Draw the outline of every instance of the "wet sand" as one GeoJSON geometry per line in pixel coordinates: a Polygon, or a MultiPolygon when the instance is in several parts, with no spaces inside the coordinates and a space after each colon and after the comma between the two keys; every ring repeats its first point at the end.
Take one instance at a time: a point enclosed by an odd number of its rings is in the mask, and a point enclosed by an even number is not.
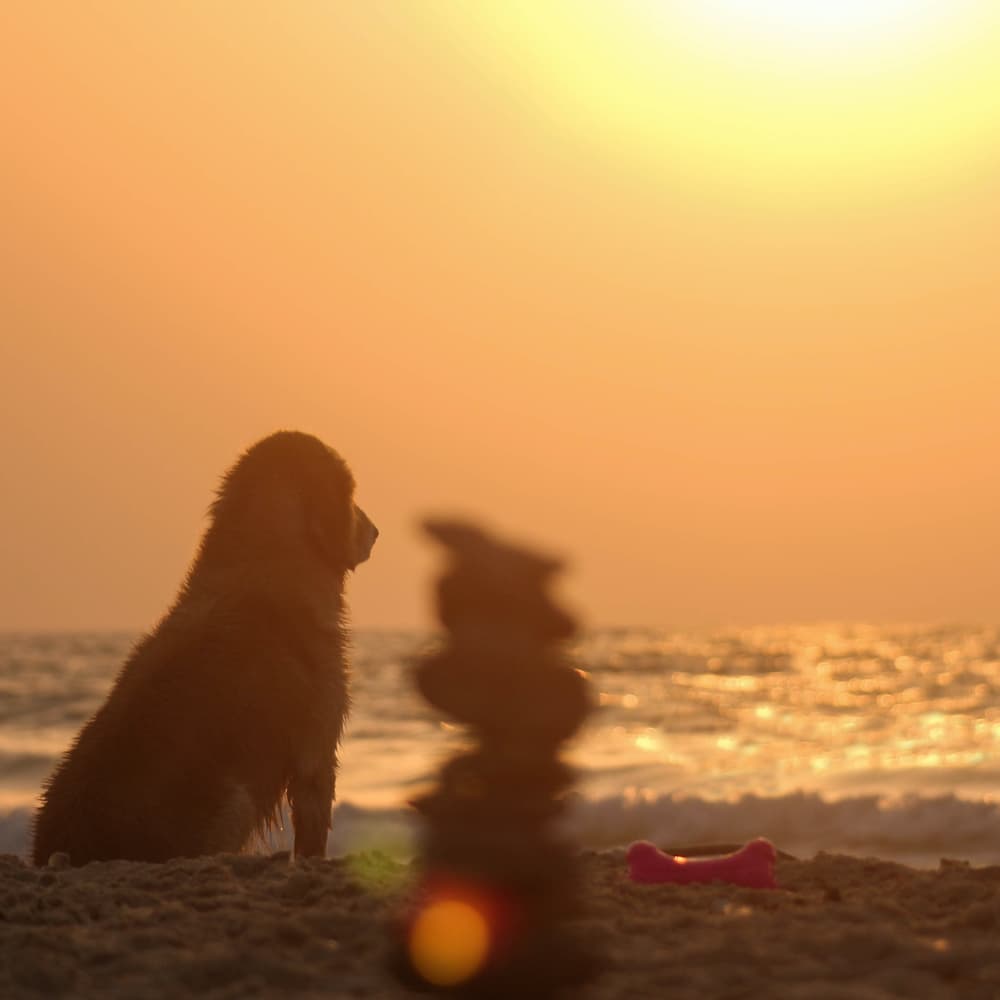
{"type": "MultiPolygon", "coordinates": [[[[345,859],[289,865],[286,857],[224,856],[154,865],[119,862],[88,865],[81,869],[35,870],[13,856],[0,856],[0,997],[144,997],[405,997],[385,970],[387,919],[412,870],[377,854],[345,859]]],[[[821,854],[811,861],[782,861],[777,868],[780,891],[753,891],[721,886],[637,886],[626,881],[623,851],[582,855],[587,915],[576,923],[578,932],[606,954],[607,968],[596,983],[571,995],[587,998],[800,998],[804,1000],[874,1000],[887,997],[993,1000],[1000,996],[1000,867],[978,868],[946,861],[935,871],[920,871],[887,862],[821,854]]]]}

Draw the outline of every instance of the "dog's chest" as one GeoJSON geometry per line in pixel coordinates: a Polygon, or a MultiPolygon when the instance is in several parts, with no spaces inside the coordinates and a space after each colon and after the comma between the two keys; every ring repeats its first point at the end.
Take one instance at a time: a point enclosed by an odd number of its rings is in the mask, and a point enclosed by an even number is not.
{"type": "Polygon", "coordinates": [[[348,681],[348,670],[342,640],[338,634],[315,639],[301,659],[296,679],[296,693],[301,716],[310,720],[324,730],[333,730],[338,736],[347,712],[349,700],[348,681]]]}

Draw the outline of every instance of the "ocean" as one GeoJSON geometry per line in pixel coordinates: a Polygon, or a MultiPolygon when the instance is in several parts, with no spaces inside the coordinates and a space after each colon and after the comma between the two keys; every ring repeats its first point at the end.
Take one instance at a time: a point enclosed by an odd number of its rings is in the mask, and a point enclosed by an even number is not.
{"type": "MultiPolygon", "coordinates": [[[[948,858],[1000,865],[1000,628],[827,625],[676,631],[629,629],[594,631],[570,646],[570,656],[589,678],[598,708],[566,753],[579,775],[565,823],[581,845],[602,850],[646,838],[659,844],[736,843],[761,835],[798,857],[824,851],[877,856],[928,867],[948,858]]],[[[430,635],[399,631],[360,631],[353,636],[352,683],[354,706],[342,750],[330,851],[336,854],[377,849],[405,855],[412,851],[416,824],[406,802],[429,784],[440,761],[463,741],[463,730],[436,716],[416,695],[410,676],[414,656],[434,641],[430,635]]],[[[137,636],[123,633],[0,634],[0,853],[26,854],[32,813],[42,781],[105,695],[137,636]]],[[[286,847],[288,836],[277,830],[262,850],[286,847]]]]}

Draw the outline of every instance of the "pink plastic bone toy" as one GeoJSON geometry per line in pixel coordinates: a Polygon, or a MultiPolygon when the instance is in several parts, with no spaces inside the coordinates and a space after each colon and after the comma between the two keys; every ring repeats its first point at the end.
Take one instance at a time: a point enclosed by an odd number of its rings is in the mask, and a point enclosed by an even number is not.
{"type": "Polygon", "coordinates": [[[737,851],[726,856],[696,860],[683,857],[676,857],[663,853],[651,843],[644,841],[633,843],[627,853],[631,880],[642,883],[665,883],[686,884],[719,881],[750,888],[778,888],[773,871],[776,855],[775,847],[766,839],[758,838],[737,851]]]}

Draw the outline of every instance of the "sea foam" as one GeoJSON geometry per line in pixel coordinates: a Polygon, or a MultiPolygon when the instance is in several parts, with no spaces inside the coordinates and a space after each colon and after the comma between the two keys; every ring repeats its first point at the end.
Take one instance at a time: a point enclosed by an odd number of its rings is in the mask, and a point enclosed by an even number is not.
{"type": "MultiPolygon", "coordinates": [[[[566,831],[582,848],[600,850],[624,847],[636,840],[648,840],[666,848],[702,844],[737,845],[761,835],[782,850],[804,858],[821,851],[879,857],[922,866],[934,866],[942,856],[984,864],[1000,864],[1000,803],[969,801],[954,796],[885,798],[877,796],[854,796],[832,801],[814,793],[798,792],[776,797],[746,795],[732,801],[714,801],[691,797],[611,796],[599,799],[574,798],[565,820],[566,831]]],[[[374,850],[405,858],[416,852],[420,818],[409,808],[370,808],[346,802],[336,805],[327,849],[331,857],[374,850]]],[[[29,846],[31,809],[20,807],[0,813],[0,852],[26,856],[29,846]]],[[[263,853],[291,848],[291,826],[287,823],[252,849],[263,853]]]]}

